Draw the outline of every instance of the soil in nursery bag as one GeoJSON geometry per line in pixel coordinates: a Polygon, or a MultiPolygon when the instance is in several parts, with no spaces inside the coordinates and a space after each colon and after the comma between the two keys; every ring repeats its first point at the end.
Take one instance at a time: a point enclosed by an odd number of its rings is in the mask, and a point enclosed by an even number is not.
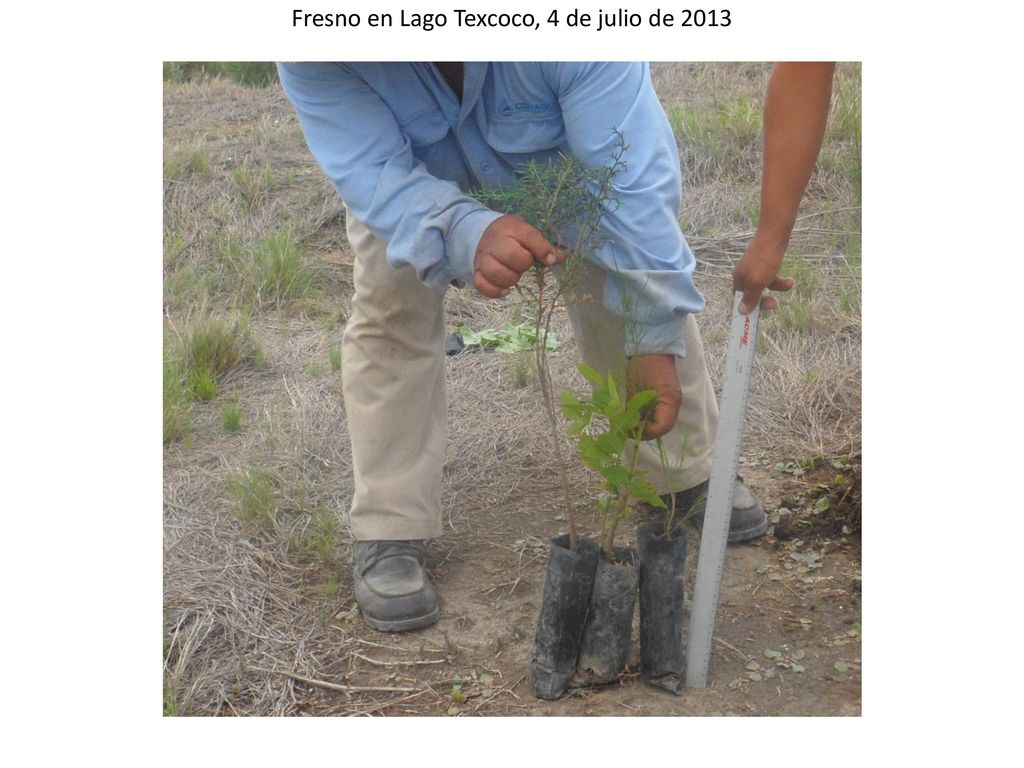
{"type": "Polygon", "coordinates": [[[579,538],[579,552],[569,551],[569,535],[564,535],[552,540],[542,602],[532,656],[529,665],[529,677],[534,694],[541,699],[556,699],[561,697],[574,673],[598,561],[600,556],[600,547],[595,541],[579,538]]]}
{"type": "Polygon", "coordinates": [[[629,657],[631,634],[639,582],[638,553],[633,548],[614,548],[615,562],[609,562],[603,552],[597,566],[590,604],[572,684],[576,686],[590,686],[607,684],[616,681],[623,670],[629,657]]]}
{"type": "Polygon", "coordinates": [[[645,524],[638,529],[637,539],[640,561],[640,584],[639,588],[640,616],[641,669],[646,682],[677,694],[684,684],[684,654],[682,640],[684,620],[684,584],[687,537],[683,526],[676,526],[670,538],[665,536],[665,523],[660,521],[645,524]]]}

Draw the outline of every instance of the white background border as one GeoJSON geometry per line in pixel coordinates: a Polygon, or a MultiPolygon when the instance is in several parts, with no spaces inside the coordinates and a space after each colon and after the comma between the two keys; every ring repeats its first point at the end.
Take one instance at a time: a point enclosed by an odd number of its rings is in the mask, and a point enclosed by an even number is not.
{"type": "MultiPolygon", "coordinates": [[[[625,765],[661,752],[671,763],[862,765],[870,757],[985,761],[1012,738],[1019,718],[1016,571],[1021,506],[1014,436],[1020,423],[1016,305],[1020,273],[1018,127],[1008,115],[1020,96],[1012,21],[997,5],[720,2],[733,13],[728,29],[540,32],[291,29],[293,1],[18,7],[4,26],[9,90],[5,116],[9,173],[4,318],[6,459],[4,587],[8,714],[15,744],[41,758],[96,757],[112,765],[384,761],[388,765],[436,764],[553,762],[553,754],[625,765]],[[864,61],[864,718],[847,720],[617,719],[611,722],[546,720],[417,721],[389,718],[381,722],[161,720],[160,714],[160,528],[161,61],[342,58],[750,60],[825,59],[864,61]]],[[[385,2],[308,5],[308,11],[570,8],[546,4],[385,2]]],[[[635,2],[612,6],[647,12],[666,3],[635,2]]]]}

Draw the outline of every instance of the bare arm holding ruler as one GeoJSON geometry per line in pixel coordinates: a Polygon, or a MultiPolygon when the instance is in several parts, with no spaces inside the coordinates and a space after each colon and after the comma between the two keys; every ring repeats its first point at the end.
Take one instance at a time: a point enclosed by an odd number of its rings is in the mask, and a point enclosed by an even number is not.
{"type": "Polygon", "coordinates": [[[776,308],[776,299],[761,296],[765,289],[788,291],[796,282],[779,274],[799,205],[820,151],[830,104],[834,63],[780,63],[774,67],[766,96],[764,115],[764,150],[760,215],[755,237],[733,271],[734,300],[717,435],[702,534],[686,653],[686,686],[706,687],[727,542],[734,488],[753,365],[759,310],[776,308]]]}

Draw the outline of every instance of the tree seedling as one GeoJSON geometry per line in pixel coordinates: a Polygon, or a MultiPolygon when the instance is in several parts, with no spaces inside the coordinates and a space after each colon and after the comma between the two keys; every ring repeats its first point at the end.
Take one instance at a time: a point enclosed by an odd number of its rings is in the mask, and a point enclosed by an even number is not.
{"type": "Polygon", "coordinates": [[[548,360],[552,318],[567,289],[572,286],[583,265],[605,242],[602,226],[603,216],[617,206],[613,180],[625,166],[624,156],[628,146],[619,132],[615,131],[617,142],[609,165],[587,167],[576,158],[564,155],[554,162],[530,162],[517,169],[515,183],[504,187],[480,189],[473,193],[476,198],[494,210],[518,215],[536,228],[563,251],[564,259],[556,275],[548,265],[536,261],[532,269],[532,280],[523,278],[515,287],[525,302],[533,339],[532,349],[552,446],[560,476],[565,516],[568,523],[570,550],[576,552],[579,548],[579,538],[568,481],[568,470],[560,442],[560,426],[548,360]]]}
{"type": "Polygon", "coordinates": [[[584,466],[601,476],[600,493],[596,503],[602,522],[600,538],[602,549],[609,560],[613,559],[615,534],[619,523],[632,516],[638,503],[643,502],[662,509],[665,505],[644,471],[638,467],[639,452],[648,409],[657,399],[657,391],[643,390],[625,401],[612,374],[606,377],[581,362],[577,367],[592,386],[591,394],[581,397],[567,390],[561,396],[561,411],[570,424],[569,432],[576,442],[580,459],[584,466]]]}

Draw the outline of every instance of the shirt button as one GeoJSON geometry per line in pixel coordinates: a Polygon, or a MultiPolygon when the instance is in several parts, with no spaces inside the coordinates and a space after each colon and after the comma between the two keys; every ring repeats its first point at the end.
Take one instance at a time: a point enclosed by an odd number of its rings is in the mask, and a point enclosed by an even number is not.
{"type": "Polygon", "coordinates": [[[481,167],[483,171],[488,171],[491,169],[492,165],[489,161],[485,161],[481,163],[481,167]]]}

